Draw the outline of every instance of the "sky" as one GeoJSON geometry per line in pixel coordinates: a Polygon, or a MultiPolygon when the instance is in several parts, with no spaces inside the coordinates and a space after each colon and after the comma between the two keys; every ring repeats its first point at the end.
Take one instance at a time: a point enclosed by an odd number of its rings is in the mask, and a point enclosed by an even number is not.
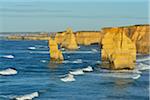
{"type": "Polygon", "coordinates": [[[149,8],[148,4],[148,0],[0,0],[0,32],[51,32],[64,31],[66,28],[71,27],[74,31],[93,30],[97,31],[104,27],[124,26],[128,25],[141,24],[148,24],[148,8],[149,8]]]}

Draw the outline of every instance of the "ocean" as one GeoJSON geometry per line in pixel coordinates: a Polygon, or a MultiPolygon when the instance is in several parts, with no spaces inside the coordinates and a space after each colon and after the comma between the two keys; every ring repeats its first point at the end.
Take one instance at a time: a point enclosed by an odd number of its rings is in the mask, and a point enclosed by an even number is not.
{"type": "Polygon", "coordinates": [[[0,72],[5,69],[11,68],[15,68],[17,73],[13,75],[0,75],[0,100],[8,100],[16,97],[34,93],[38,93],[38,96],[33,99],[36,100],[148,100],[149,98],[149,63],[150,59],[149,55],[145,55],[137,54],[137,64],[136,69],[139,69],[140,73],[134,73],[124,72],[126,73],[108,72],[98,66],[101,64],[101,53],[100,55],[101,50],[98,45],[83,46],[81,45],[79,50],[74,51],[70,51],[64,50],[63,53],[65,60],[61,63],[54,63],[50,61],[48,43],[47,41],[36,41],[22,40],[24,41],[16,40],[0,40],[0,72]],[[69,82],[64,82],[60,79],[71,71],[74,71],[78,69],[86,68],[87,66],[91,66],[94,70],[91,72],[86,72],[81,75],[74,75],[75,81],[69,82]],[[134,76],[136,75],[141,75],[138,77],[134,76]]]}

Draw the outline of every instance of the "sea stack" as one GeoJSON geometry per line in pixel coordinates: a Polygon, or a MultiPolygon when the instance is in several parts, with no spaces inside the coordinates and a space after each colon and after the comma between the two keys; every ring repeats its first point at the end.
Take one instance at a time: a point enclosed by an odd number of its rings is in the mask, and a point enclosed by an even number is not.
{"type": "Polygon", "coordinates": [[[111,28],[109,29],[105,29],[105,33],[104,37],[102,41],[102,58],[103,62],[108,61],[110,64],[111,65],[107,68],[114,69],[134,69],[135,66],[134,66],[136,59],[136,50],[135,43],[130,40],[130,38],[128,38],[122,30],[121,28],[111,28]]]}
{"type": "Polygon", "coordinates": [[[49,41],[49,45],[50,51],[49,49],[51,61],[63,61],[64,60],[62,52],[58,49],[58,46],[55,40],[53,40],[50,36],[49,41]]]}
{"type": "Polygon", "coordinates": [[[64,39],[61,45],[63,47],[67,49],[72,50],[78,49],[78,44],[77,46],[76,38],[71,28],[68,28],[64,34],[65,34],[64,37],[64,39]]]}

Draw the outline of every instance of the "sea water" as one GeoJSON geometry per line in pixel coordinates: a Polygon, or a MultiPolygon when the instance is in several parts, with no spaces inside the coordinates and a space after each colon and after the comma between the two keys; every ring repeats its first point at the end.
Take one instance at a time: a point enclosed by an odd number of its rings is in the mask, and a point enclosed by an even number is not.
{"type": "MultiPolygon", "coordinates": [[[[99,70],[102,70],[96,64],[101,61],[100,55],[100,50],[98,45],[84,46],[80,46],[80,49],[76,51],[62,51],[66,62],[61,64],[50,62],[48,43],[47,41],[30,41],[4,40],[0,40],[0,71],[9,68],[15,68],[18,73],[14,75],[0,76],[0,100],[8,100],[12,98],[19,97],[25,97],[30,96],[36,100],[119,100],[148,100],[149,96],[149,70],[144,70],[137,79],[127,77],[128,73],[121,77],[121,75],[114,73],[110,74],[99,70]],[[70,71],[74,71],[78,69],[82,69],[87,67],[91,65],[94,70],[91,72],[85,72],[83,75],[75,76],[74,75],[75,81],[69,82],[64,82],[60,79],[65,75],[67,75],[70,71]],[[10,59],[4,57],[11,54],[14,58],[10,59]],[[35,47],[34,50],[27,49],[30,47],[35,47]],[[31,95],[38,92],[38,95],[31,95]],[[119,75],[119,77],[115,77],[115,75],[119,75]],[[94,48],[97,52],[93,51],[94,48]],[[79,63],[73,63],[77,61],[79,63]]],[[[137,55],[137,63],[141,63],[144,64],[149,65],[148,55],[142,56],[144,55],[137,55]]]]}

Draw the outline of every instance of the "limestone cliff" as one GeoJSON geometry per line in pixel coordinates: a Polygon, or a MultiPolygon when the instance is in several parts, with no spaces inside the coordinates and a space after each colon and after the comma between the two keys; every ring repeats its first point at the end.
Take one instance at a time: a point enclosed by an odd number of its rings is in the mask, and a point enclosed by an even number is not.
{"type": "Polygon", "coordinates": [[[102,48],[102,60],[105,61],[109,61],[111,65],[111,66],[108,67],[111,69],[125,69],[123,68],[133,69],[134,67],[134,63],[136,59],[136,50],[134,42],[130,41],[132,40],[128,38],[123,31],[117,28],[111,28],[110,30],[109,28],[109,32],[106,28],[105,33],[107,34],[105,34],[103,39],[102,42],[103,47],[102,48]]]}
{"type": "Polygon", "coordinates": [[[64,60],[62,53],[58,48],[58,46],[55,40],[54,40],[50,38],[49,39],[49,44],[50,52],[49,50],[50,54],[51,61],[60,61],[64,60]]]}
{"type": "Polygon", "coordinates": [[[47,33],[42,33],[44,32],[40,33],[34,33],[20,34],[21,33],[17,34],[10,35],[6,38],[8,39],[19,40],[48,40],[49,38],[49,34],[47,33]]]}
{"type": "MultiPolygon", "coordinates": [[[[103,34],[99,31],[76,31],[78,32],[74,32],[74,33],[76,40],[77,44],[80,45],[86,45],[97,44],[101,43],[102,37],[103,39],[103,34]]],[[[65,36],[65,32],[58,32],[55,36],[55,41],[59,44],[61,44],[63,41],[65,36]]]]}
{"type": "MultiPolygon", "coordinates": [[[[115,29],[119,32],[121,32],[125,34],[135,43],[137,52],[140,53],[145,54],[149,54],[150,52],[150,37],[149,39],[150,33],[150,25],[135,25],[133,26],[128,26],[118,27],[115,29]]],[[[109,33],[113,33],[113,28],[103,28],[102,31],[103,34],[105,34],[109,32],[109,33]]]]}
{"type": "Polygon", "coordinates": [[[85,45],[89,45],[94,44],[98,43],[97,44],[101,42],[103,35],[100,31],[79,31],[75,33],[76,39],[78,44],[85,45]]]}
{"type": "Polygon", "coordinates": [[[68,28],[66,32],[63,33],[64,37],[63,36],[63,40],[61,44],[61,47],[63,47],[67,49],[73,49],[71,50],[78,49],[78,47],[75,36],[72,30],[73,29],[68,28]]]}

